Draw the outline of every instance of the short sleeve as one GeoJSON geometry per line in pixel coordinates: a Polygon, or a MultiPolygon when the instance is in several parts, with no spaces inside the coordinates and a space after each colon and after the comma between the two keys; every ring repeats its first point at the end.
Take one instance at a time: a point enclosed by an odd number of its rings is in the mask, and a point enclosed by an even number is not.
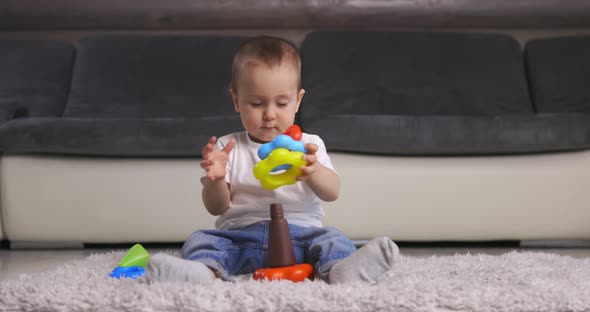
{"type": "Polygon", "coordinates": [[[316,152],[316,156],[318,160],[321,164],[335,172],[337,172],[336,171],[333,166],[325,145],[323,141],[319,136],[316,135],[312,136],[313,140],[310,140],[318,146],[318,151],[316,152]]]}

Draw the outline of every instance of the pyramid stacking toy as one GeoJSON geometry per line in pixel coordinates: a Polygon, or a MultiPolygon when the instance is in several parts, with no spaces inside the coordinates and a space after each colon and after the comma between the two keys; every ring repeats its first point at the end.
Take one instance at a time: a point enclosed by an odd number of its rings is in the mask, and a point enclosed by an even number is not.
{"type": "Polygon", "coordinates": [[[141,276],[145,273],[145,268],[150,258],[150,254],[146,250],[141,244],[136,244],[131,247],[115,269],[111,272],[109,276],[115,278],[119,279],[123,277],[128,278],[135,279],[141,276]]]}

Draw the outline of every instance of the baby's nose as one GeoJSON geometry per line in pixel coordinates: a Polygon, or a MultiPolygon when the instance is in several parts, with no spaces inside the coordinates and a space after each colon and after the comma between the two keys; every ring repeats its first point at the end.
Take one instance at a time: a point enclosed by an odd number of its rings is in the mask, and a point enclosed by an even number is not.
{"type": "Polygon", "coordinates": [[[276,115],[275,111],[272,109],[266,109],[264,113],[264,119],[267,120],[271,120],[275,119],[276,115]]]}

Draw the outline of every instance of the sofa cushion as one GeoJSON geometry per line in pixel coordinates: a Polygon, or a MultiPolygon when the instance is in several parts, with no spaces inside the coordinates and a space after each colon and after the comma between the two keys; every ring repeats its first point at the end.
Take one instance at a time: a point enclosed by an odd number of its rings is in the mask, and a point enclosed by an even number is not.
{"type": "Polygon", "coordinates": [[[192,118],[235,114],[228,91],[233,55],[238,46],[246,38],[230,37],[163,36],[135,35],[111,35],[82,39],[78,49],[78,54],[74,71],[71,92],[64,115],[68,117],[101,118],[169,118],[173,117],[192,118]]]}
{"type": "Polygon", "coordinates": [[[509,37],[501,35],[458,33],[382,32],[319,32],[310,34],[304,41],[301,48],[303,60],[302,71],[303,84],[307,91],[302,109],[302,118],[311,120],[335,113],[344,114],[443,115],[487,115],[532,113],[532,108],[528,96],[521,51],[516,41],[509,37]]]}
{"type": "Polygon", "coordinates": [[[590,113],[590,85],[589,81],[590,73],[590,36],[581,37],[566,37],[560,38],[538,39],[529,42],[526,46],[526,61],[529,74],[532,93],[536,108],[540,112],[581,112],[590,113]]]}
{"type": "Polygon", "coordinates": [[[7,153],[52,153],[103,156],[199,156],[202,148],[213,135],[219,136],[242,129],[239,115],[235,112],[228,92],[233,54],[245,38],[231,37],[161,36],[137,35],[109,35],[83,39],[80,43],[74,70],[70,95],[62,118],[29,118],[17,119],[0,126],[0,148],[7,153]]]}
{"type": "Polygon", "coordinates": [[[518,153],[578,149],[588,147],[586,116],[582,114],[562,116],[558,114],[536,115],[529,99],[521,48],[515,40],[504,35],[473,33],[391,32],[317,32],[307,37],[302,45],[303,67],[303,83],[307,92],[302,103],[300,118],[303,130],[321,135],[331,151],[339,151],[402,155],[493,154],[518,153]]]}
{"type": "Polygon", "coordinates": [[[212,135],[220,136],[229,133],[241,130],[241,125],[239,115],[235,114],[231,116],[226,116],[194,118],[151,118],[147,119],[133,118],[30,118],[16,119],[8,122],[0,127],[0,149],[7,153],[63,154],[97,156],[136,156],[140,157],[165,156],[200,156],[203,147],[212,135]]]}
{"type": "Polygon", "coordinates": [[[331,115],[311,124],[313,131],[320,134],[326,142],[327,148],[332,151],[358,152],[375,154],[398,155],[500,155],[524,153],[578,150],[590,148],[590,114],[564,114],[541,114],[534,116],[511,114],[513,115],[447,116],[370,115],[331,115]]]}
{"type": "MultiPolygon", "coordinates": [[[[21,116],[60,116],[63,112],[70,81],[74,55],[74,47],[68,43],[48,40],[2,39],[0,41],[0,102],[5,103],[9,102],[13,111],[2,113],[12,115],[17,113],[21,116]]],[[[3,104],[0,110],[8,107],[3,104]]]]}

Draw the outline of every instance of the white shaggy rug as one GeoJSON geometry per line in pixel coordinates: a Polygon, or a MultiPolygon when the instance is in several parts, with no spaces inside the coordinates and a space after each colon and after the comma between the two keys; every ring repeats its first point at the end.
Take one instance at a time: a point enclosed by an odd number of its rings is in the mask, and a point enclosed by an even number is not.
{"type": "Polygon", "coordinates": [[[320,281],[308,281],[300,283],[282,282],[259,282],[252,280],[250,276],[243,276],[235,283],[217,281],[207,285],[163,283],[148,284],[139,280],[116,280],[107,276],[122,258],[124,251],[102,254],[96,254],[81,260],[69,262],[54,270],[39,274],[23,275],[16,279],[0,282],[0,311],[520,311],[590,311],[590,259],[579,259],[554,254],[527,252],[512,252],[498,256],[477,254],[421,258],[402,256],[401,263],[388,273],[378,285],[355,284],[344,286],[329,285],[320,281]]]}

